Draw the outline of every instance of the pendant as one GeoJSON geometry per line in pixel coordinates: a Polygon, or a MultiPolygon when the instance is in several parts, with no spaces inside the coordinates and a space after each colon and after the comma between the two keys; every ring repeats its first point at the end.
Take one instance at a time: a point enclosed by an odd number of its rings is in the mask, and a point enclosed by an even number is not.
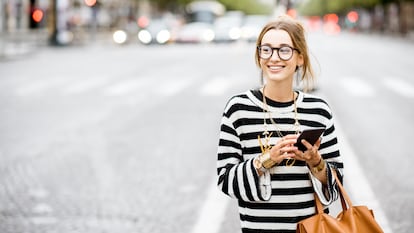
{"type": "Polygon", "coordinates": [[[269,133],[266,129],[262,134],[264,135],[264,142],[263,144],[262,139],[259,134],[258,136],[258,140],[261,150],[262,154],[264,154],[269,151],[272,147],[270,144],[270,139],[273,133],[269,133]]]}
{"type": "Polygon", "coordinates": [[[287,159],[287,160],[285,164],[286,166],[290,167],[294,165],[296,161],[295,159],[291,158],[287,159]]]}

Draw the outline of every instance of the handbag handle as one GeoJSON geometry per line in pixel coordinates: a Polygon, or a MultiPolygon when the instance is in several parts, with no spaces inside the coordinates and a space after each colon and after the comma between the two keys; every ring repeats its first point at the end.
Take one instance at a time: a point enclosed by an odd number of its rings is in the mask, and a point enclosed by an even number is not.
{"type": "MultiPolygon", "coordinates": [[[[352,206],[352,203],[350,198],[346,192],[342,184],[339,179],[335,170],[331,169],[331,173],[332,172],[337,184],[339,189],[339,193],[341,200],[342,209],[343,211],[348,209],[349,206],[352,206]]],[[[318,195],[315,193],[314,192],[316,206],[316,210],[318,214],[322,214],[323,212],[323,208],[322,204],[319,199],[318,195]]]]}

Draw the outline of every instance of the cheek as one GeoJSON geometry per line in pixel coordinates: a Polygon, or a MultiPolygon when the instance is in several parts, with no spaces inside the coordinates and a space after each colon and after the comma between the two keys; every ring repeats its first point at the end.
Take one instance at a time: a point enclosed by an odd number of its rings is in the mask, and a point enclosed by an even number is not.
{"type": "Polygon", "coordinates": [[[260,68],[263,69],[266,65],[265,64],[265,60],[261,59],[259,60],[260,68]]]}

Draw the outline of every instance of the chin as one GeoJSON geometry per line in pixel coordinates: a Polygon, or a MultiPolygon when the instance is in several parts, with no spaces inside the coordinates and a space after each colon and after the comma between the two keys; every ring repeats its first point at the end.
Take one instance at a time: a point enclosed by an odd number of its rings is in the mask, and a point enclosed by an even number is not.
{"type": "Polygon", "coordinates": [[[284,81],[289,79],[289,77],[282,75],[276,74],[278,75],[272,74],[268,75],[266,77],[267,80],[272,81],[284,81]]]}

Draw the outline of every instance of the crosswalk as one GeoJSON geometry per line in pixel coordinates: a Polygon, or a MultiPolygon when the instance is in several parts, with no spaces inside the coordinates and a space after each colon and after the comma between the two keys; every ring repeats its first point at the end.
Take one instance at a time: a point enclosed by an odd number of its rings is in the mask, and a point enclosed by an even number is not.
{"type": "Polygon", "coordinates": [[[63,94],[67,95],[78,94],[84,93],[94,89],[102,87],[109,84],[110,80],[108,78],[94,77],[96,78],[91,78],[86,80],[79,83],[75,83],[75,84],[69,86],[63,90],[63,94]]]}
{"type": "MultiPolygon", "coordinates": [[[[58,95],[67,96],[80,95],[89,93],[100,94],[107,97],[120,97],[139,93],[154,94],[160,96],[170,97],[178,94],[184,91],[188,91],[197,93],[201,96],[219,96],[228,95],[237,91],[242,91],[257,86],[257,79],[253,79],[242,75],[236,76],[217,75],[206,79],[183,77],[176,77],[166,80],[160,80],[154,77],[125,77],[121,79],[116,79],[109,77],[101,76],[89,77],[81,80],[62,77],[56,77],[47,79],[33,80],[29,83],[21,84],[6,91],[11,91],[13,96],[22,97],[30,97],[38,95],[47,95],[53,93],[58,95]]],[[[341,93],[352,97],[365,98],[372,98],[381,94],[385,91],[402,98],[410,99],[414,99],[414,80],[410,80],[399,77],[385,77],[377,79],[374,81],[369,81],[361,77],[353,76],[338,77],[331,83],[326,85],[321,88],[339,88],[341,93]]]]}
{"type": "Polygon", "coordinates": [[[335,79],[336,85],[340,88],[341,92],[347,94],[348,96],[360,98],[373,98],[386,93],[392,95],[408,99],[414,99],[414,80],[409,80],[397,77],[385,77],[377,79],[373,81],[368,81],[360,77],[348,77],[340,77],[335,79]]]}
{"type": "Polygon", "coordinates": [[[383,84],[393,91],[399,95],[403,97],[412,98],[414,98],[414,85],[412,85],[409,83],[400,79],[394,78],[386,78],[382,80],[383,84]]]}
{"type": "Polygon", "coordinates": [[[353,96],[366,97],[373,97],[376,93],[375,89],[370,85],[362,80],[355,77],[344,77],[340,79],[340,84],[349,94],[353,96]]]}

